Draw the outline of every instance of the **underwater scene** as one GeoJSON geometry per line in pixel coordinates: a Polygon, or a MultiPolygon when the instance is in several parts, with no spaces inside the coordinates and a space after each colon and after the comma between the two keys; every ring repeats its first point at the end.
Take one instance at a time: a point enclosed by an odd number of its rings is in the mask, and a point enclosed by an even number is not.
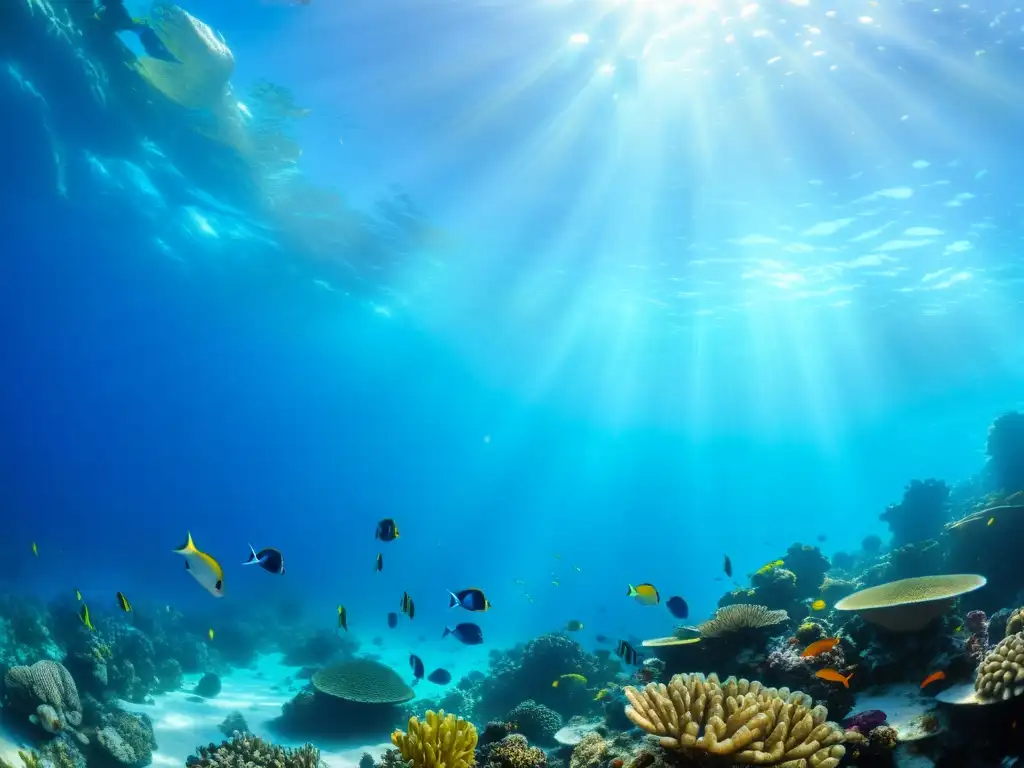
{"type": "Polygon", "coordinates": [[[1024,42],[1024,7],[1001,0],[0,0],[0,516],[0,768],[835,768],[1024,767],[1024,42]]]}

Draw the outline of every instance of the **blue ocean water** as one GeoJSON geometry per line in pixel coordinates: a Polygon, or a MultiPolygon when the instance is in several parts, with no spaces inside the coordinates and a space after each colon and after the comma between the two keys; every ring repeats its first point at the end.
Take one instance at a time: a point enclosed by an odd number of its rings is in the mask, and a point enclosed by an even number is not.
{"type": "Polygon", "coordinates": [[[218,631],[252,616],[300,615],[306,626],[334,630],[338,603],[347,606],[351,633],[404,657],[412,647],[443,648],[455,661],[464,648],[435,644],[451,617],[447,590],[480,585],[495,607],[480,620],[488,647],[505,647],[581,619],[580,639],[665,636],[678,621],[626,598],[627,585],[646,581],[688,600],[693,622],[711,615],[724,588],[724,555],[742,577],[802,541],[831,554],[888,531],[877,517],[913,477],[963,481],[982,469],[987,425],[1022,399],[1019,127],[1022,11],[1009,3],[796,3],[550,2],[182,2],[183,8],[218,32],[234,57],[225,114],[129,91],[115,47],[72,2],[9,0],[0,14],[3,371],[0,381],[3,590],[50,599],[80,590],[97,615],[115,614],[117,590],[139,607],[171,605],[218,631]],[[196,586],[173,551],[189,533],[225,566],[225,598],[216,600],[196,586]],[[249,546],[280,548],[288,568],[283,578],[241,567],[249,546]],[[383,622],[406,590],[417,598],[417,619],[390,635],[383,622]],[[402,537],[383,545],[372,534],[381,517],[397,519],[402,537]],[[289,90],[295,105],[253,95],[262,81],[289,90]],[[230,124],[232,141],[209,138],[230,124]]]}

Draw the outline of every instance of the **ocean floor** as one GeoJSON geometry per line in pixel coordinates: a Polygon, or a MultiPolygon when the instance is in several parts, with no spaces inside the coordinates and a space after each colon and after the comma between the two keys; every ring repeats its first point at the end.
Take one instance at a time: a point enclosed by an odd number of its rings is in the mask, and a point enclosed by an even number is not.
{"type": "MultiPolygon", "coordinates": [[[[182,689],[156,697],[153,705],[120,702],[126,710],[146,714],[152,719],[158,748],[154,753],[153,766],[183,768],[187,759],[199,745],[221,742],[227,737],[217,728],[232,711],[240,711],[253,734],[287,747],[301,746],[301,741],[291,740],[272,731],[268,724],[281,714],[281,706],[306,685],[306,681],[294,678],[299,668],[281,665],[281,655],[274,654],[261,657],[253,668],[236,669],[222,677],[222,692],[214,698],[199,700],[190,692],[202,675],[187,675],[182,689]]],[[[424,653],[427,649],[417,649],[424,659],[428,672],[438,666],[445,666],[456,680],[474,668],[487,669],[487,653],[481,649],[450,645],[433,647],[433,653],[424,653]]],[[[376,759],[391,746],[390,741],[373,744],[333,744],[318,738],[315,742],[329,768],[355,768],[364,752],[368,752],[376,759]]],[[[395,649],[377,649],[381,661],[409,678],[408,652],[395,649]]],[[[0,756],[17,766],[21,764],[16,751],[24,746],[3,732],[0,719],[0,756]]],[[[417,687],[418,696],[431,697],[443,694],[444,688],[422,680],[417,687]]]]}

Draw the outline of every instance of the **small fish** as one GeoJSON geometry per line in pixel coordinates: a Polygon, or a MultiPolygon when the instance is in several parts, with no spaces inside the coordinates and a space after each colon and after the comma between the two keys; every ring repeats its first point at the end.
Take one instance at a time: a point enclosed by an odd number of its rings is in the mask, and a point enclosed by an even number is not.
{"type": "Polygon", "coordinates": [[[520,579],[515,579],[514,578],[513,583],[517,585],[525,585],[526,583],[524,580],[520,579]]]}
{"type": "Polygon", "coordinates": [[[413,619],[415,615],[415,606],[413,601],[406,591],[404,593],[400,605],[402,613],[406,614],[411,619],[413,619]]]}
{"type": "Polygon", "coordinates": [[[534,603],[535,601],[533,597],[528,593],[523,593],[526,598],[530,603],[534,603]]]}
{"type": "Polygon", "coordinates": [[[633,598],[642,605],[646,606],[657,605],[660,601],[660,595],[654,586],[650,584],[644,583],[636,586],[628,585],[627,596],[633,598]]]}
{"type": "Polygon", "coordinates": [[[214,639],[215,635],[214,629],[210,628],[208,630],[208,637],[211,642],[214,639]]]}
{"type": "Polygon", "coordinates": [[[572,565],[571,568],[577,572],[581,572],[581,568],[577,565],[572,565]]]}
{"type": "Polygon", "coordinates": [[[274,548],[264,548],[257,553],[249,543],[250,553],[250,558],[242,564],[245,565],[258,565],[267,572],[278,575],[283,575],[285,572],[283,561],[283,557],[280,551],[274,548]]]}
{"type": "Polygon", "coordinates": [[[844,687],[849,688],[849,681],[853,675],[852,671],[849,675],[844,676],[836,670],[832,668],[827,668],[815,672],[815,676],[821,679],[829,681],[842,683],[844,687]]]}
{"type": "Polygon", "coordinates": [[[424,665],[421,659],[414,654],[411,654],[409,658],[409,662],[413,673],[414,678],[418,681],[424,677],[424,665]]]}
{"type": "Polygon", "coordinates": [[[450,597],[449,608],[455,607],[457,605],[471,612],[482,612],[487,611],[491,608],[491,604],[487,599],[483,591],[477,588],[469,588],[454,592],[449,592],[450,597]]]}
{"type": "Polygon", "coordinates": [[[375,538],[387,542],[389,542],[399,538],[400,534],[395,520],[390,518],[385,518],[378,523],[376,529],[375,538]]]}
{"type": "Polygon", "coordinates": [[[827,604],[823,599],[816,599],[811,604],[811,609],[814,611],[821,611],[825,609],[827,604]]]}
{"type": "Polygon", "coordinates": [[[674,617],[680,619],[686,619],[688,616],[688,606],[685,600],[681,597],[677,596],[673,596],[666,601],[666,606],[674,617]]]}
{"type": "Polygon", "coordinates": [[[990,517],[987,521],[986,526],[990,526],[995,522],[996,518],[994,517],[990,517]]]}
{"type": "Polygon", "coordinates": [[[552,556],[557,560],[561,560],[562,555],[557,553],[552,556]]]}
{"type": "Polygon", "coordinates": [[[75,592],[76,600],[78,601],[82,601],[82,595],[80,591],[76,587],[75,592]]]}
{"type": "Polygon", "coordinates": [[[347,622],[347,612],[344,606],[339,604],[337,607],[337,627],[343,629],[347,632],[348,631],[347,622]]]}
{"type": "Polygon", "coordinates": [[[38,549],[37,545],[35,541],[33,541],[31,547],[34,556],[38,557],[38,549]]]}
{"type": "Polygon", "coordinates": [[[181,554],[185,559],[186,570],[198,581],[200,585],[214,596],[219,598],[224,596],[223,570],[219,563],[207,553],[202,552],[197,549],[189,532],[187,536],[187,541],[180,547],[174,550],[176,554],[181,554]]]}
{"type": "Polygon", "coordinates": [[[91,622],[90,613],[87,605],[83,603],[82,607],[79,612],[80,619],[89,631],[95,631],[95,628],[91,622]]]}
{"type": "Polygon", "coordinates": [[[840,638],[836,637],[830,637],[811,643],[801,654],[801,658],[806,658],[815,657],[832,649],[840,642],[840,638]]]}
{"type": "Polygon", "coordinates": [[[946,678],[945,672],[940,670],[929,675],[924,679],[920,685],[920,688],[923,689],[931,683],[943,680],[946,678]]]}
{"type": "Polygon", "coordinates": [[[587,678],[581,674],[575,673],[571,673],[562,675],[552,683],[552,687],[559,687],[560,681],[564,681],[576,683],[583,685],[587,685],[587,678]]]}
{"type": "Polygon", "coordinates": [[[963,632],[963,625],[959,625],[953,630],[954,634],[959,634],[963,632]]]}
{"type": "Polygon", "coordinates": [[[126,597],[122,592],[118,591],[116,594],[116,597],[118,604],[122,611],[127,612],[132,612],[132,607],[130,603],[126,597]]]}
{"type": "Polygon", "coordinates": [[[387,621],[388,627],[393,629],[397,626],[398,620],[398,614],[394,612],[389,612],[387,615],[387,621]]]}
{"type": "Polygon", "coordinates": [[[376,556],[374,568],[375,572],[381,572],[383,569],[383,557],[381,553],[376,556]]]}
{"type": "Polygon", "coordinates": [[[450,635],[454,637],[460,642],[467,645],[475,645],[483,643],[483,634],[481,629],[478,625],[471,623],[460,623],[453,628],[445,627],[442,639],[450,635]]]}
{"type": "Polygon", "coordinates": [[[595,702],[601,700],[610,694],[610,691],[606,688],[598,691],[594,697],[595,702]]]}
{"type": "Polygon", "coordinates": [[[558,580],[553,580],[552,579],[551,584],[557,587],[558,586],[560,586],[560,581],[558,580]]]}
{"type": "Polygon", "coordinates": [[[727,577],[732,577],[733,573],[732,564],[730,559],[728,555],[724,555],[724,571],[727,577]]]}
{"type": "Polygon", "coordinates": [[[581,621],[573,619],[569,621],[566,626],[566,630],[572,632],[578,631],[583,629],[585,625],[581,621]]]}
{"type": "Polygon", "coordinates": [[[623,660],[626,664],[635,666],[638,662],[638,655],[634,647],[624,640],[620,640],[616,649],[616,655],[623,660]]]}
{"type": "Polygon", "coordinates": [[[428,681],[438,685],[446,685],[451,682],[452,676],[450,672],[442,668],[439,668],[430,673],[427,677],[428,681]]]}

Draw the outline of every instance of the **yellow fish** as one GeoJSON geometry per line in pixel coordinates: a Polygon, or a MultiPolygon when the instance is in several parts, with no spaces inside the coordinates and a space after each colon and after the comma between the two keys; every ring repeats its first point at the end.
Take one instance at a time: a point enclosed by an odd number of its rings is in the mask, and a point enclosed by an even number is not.
{"type": "Polygon", "coordinates": [[[347,624],[347,614],[346,609],[340,603],[337,607],[338,622],[338,627],[343,629],[347,632],[348,631],[347,624]]]}
{"type": "Polygon", "coordinates": [[[89,610],[87,605],[83,603],[83,605],[79,613],[81,619],[86,628],[92,631],[96,631],[91,621],[90,614],[89,610]]]}
{"type": "Polygon", "coordinates": [[[594,698],[595,701],[599,701],[609,695],[609,689],[600,689],[596,694],[594,698]]]}
{"type": "Polygon", "coordinates": [[[77,601],[81,601],[82,597],[81,592],[77,589],[75,589],[75,593],[77,601]]]}
{"type": "Polygon", "coordinates": [[[208,636],[209,640],[213,640],[215,635],[214,631],[211,627],[208,631],[208,636]]]}
{"type": "Polygon", "coordinates": [[[987,521],[986,526],[990,526],[994,523],[996,518],[994,517],[990,517],[987,521]]]}
{"type": "Polygon", "coordinates": [[[633,598],[642,605],[647,606],[657,605],[660,601],[660,595],[654,586],[650,584],[645,583],[637,586],[628,585],[627,596],[633,598]]]}
{"type": "Polygon", "coordinates": [[[560,681],[563,680],[571,681],[585,685],[588,679],[584,676],[576,673],[571,673],[562,675],[552,683],[552,687],[559,688],[560,681]]]}
{"type": "Polygon", "coordinates": [[[198,581],[200,585],[214,596],[219,598],[224,596],[224,576],[222,567],[213,557],[206,553],[199,551],[195,546],[190,533],[188,533],[186,543],[173,551],[184,556],[186,563],[186,570],[198,581]]]}
{"type": "Polygon", "coordinates": [[[119,606],[124,612],[131,612],[132,610],[131,604],[122,592],[118,591],[116,594],[116,598],[119,606]]]}
{"type": "Polygon", "coordinates": [[[818,599],[813,601],[811,605],[811,609],[815,611],[820,611],[826,609],[826,603],[823,599],[818,599]]]}
{"type": "Polygon", "coordinates": [[[35,541],[33,541],[32,544],[32,551],[35,556],[38,557],[38,549],[37,545],[35,541]]]}

